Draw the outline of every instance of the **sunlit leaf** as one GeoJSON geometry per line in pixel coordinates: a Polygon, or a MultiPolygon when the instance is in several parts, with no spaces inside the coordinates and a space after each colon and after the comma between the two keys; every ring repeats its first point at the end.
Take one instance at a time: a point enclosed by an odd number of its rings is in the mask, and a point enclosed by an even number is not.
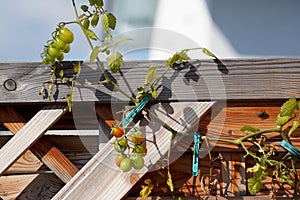
{"type": "Polygon", "coordinates": [[[171,174],[169,170],[168,172],[168,174],[167,185],[168,185],[171,192],[175,191],[174,190],[174,187],[171,174]]]}
{"type": "Polygon", "coordinates": [[[83,22],[82,25],[84,29],[88,29],[90,25],[90,21],[87,17],[83,22]]]}
{"type": "Polygon", "coordinates": [[[150,90],[151,95],[153,99],[156,99],[157,97],[157,91],[154,85],[151,85],[150,90]]]}
{"type": "Polygon", "coordinates": [[[254,172],[258,172],[256,171],[260,170],[261,166],[259,163],[256,163],[253,167],[249,168],[247,168],[246,172],[248,173],[249,172],[253,173],[254,172]]]}
{"type": "Polygon", "coordinates": [[[100,47],[99,46],[95,46],[97,47],[94,47],[90,55],[90,61],[91,63],[95,61],[100,51],[100,47]]]}
{"type": "Polygon", "coordinates": [[[254,195],[260,191],[263,185],[260,180],[258,180],[254,178],[249,178],[248,181],[248,189],[250,193],[250,194],[254,195]]]}
{"type": "Polygon", "coordinates": [[[290,120],[290,116],[281,116],[280,114],[277,116],[276,123],[278,126],[283,126],[290,120]]]}
{"type": "Polygon", "coordinates": [[[76,62],[74,65],[73,69],[75,73],[79,75],[81,72],[81,63],[80,62],[76,62]]]}
{"type": "Polygon", "coordinates": [[[140,196],[141,198],[145,198],[149,196],[149,195],[152,191],[154,187],[154,185],[150,183],[151,184],[145,185],[140,186],[142,187],[142,190],[140,192],[140,196]]]}
{"type": "Polygon", "coordinates": [[[98,40],[98,38],[96,34],[91,30],[90,29],[86,29],[84,30],[88,37],[89,38],[93,40],[98,40]]]}
{"type": "Polygon", "coordinates": [[[203,53],[209,56],[217,59],[217,56],[216,58],[215,54],[212,53],[212,52],[205,48],[203,48],[202,51],[203,53]]]}
{"type": "Polygon", "coordinates": [[[118,72],[118,71],[120,68],[123,61],[123,57],[121,53],[120,52],[116,52],[108,56],[107,57],[106,59],[110,67],[111,72],[114,73],[118,72]]]}
{"type": "Polygon", "coordinates": [[[298,104],[298,103],[296,99],[295,98],[291,98],[293,99],[290,99],[283,104],[280,111],[280,115],[283,116],[291,116],[295,110],[296,108],[297,110],[298,104]]]}
{"type": "Polygon", "coordinates": [[[61,69],[59,72],[60,79],[61,78],[63,78],[64,74],[64,70],[61,69]]]}
{"type": "Polygon", "coordinates": [[[290,137],[294,131],[298,128],[299,124],[299,122],[298,121],[294,121],[292,126],[288,133],[288,137],[290,137]]]}
{"type": "Polygon", "coordinates": [[[246,125],[242,127],[241,130],[243,132],[247,134],[254,133],[260,131],[260,129],[247,125],[246,125]]]}
{"type": "Polygon", "coordinates": [[[101,19],[102,25],[105,32],[108,32],[109,26],[108,15],[105,13],[103,13],[101,19]]]}
{"type": "Polygon", "coordinates": [[[67,104],[70,112],[72,109],[72,92],[73,94],[72,89],[69,94],[67,96],[67,104]]]}
{"type": "Polygon", "coordinates": [[[148,69],[148,70],[146,79],[145,84],[149,84],[150,83],[155,79],[158,67],[157,66],[153,66],[148,69]]]}

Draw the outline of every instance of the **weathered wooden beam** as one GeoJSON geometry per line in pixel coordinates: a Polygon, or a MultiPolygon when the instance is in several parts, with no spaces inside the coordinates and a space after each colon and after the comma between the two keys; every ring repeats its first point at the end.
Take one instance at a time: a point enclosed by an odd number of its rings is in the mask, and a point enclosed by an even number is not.
{"type": "MultiPolygon", "coordinates": [[[[300,76],[300,58],[274,58],[266,59],[262,58],[260,59],[225,59],[220,61],[208,60],[194,60],[187,64],[180,66],[182,70],[170,70],[162,80],[160,89],[164,92],[159,93],[158,99],[163,101],[182,100],[219,100],[242,99],[284,99],[300,96],[300,76]]],[[[49,80],[50,72],[50,68],[40,63],[0,63],[0,83],[4,86],[0,88],[0,103],[35,102],[49,102],[38,94],[41,88],[42,83],[49,80]]],[[[102,73],[96,64],[83,63],[82,68],[81,75],[77,80],[76,87],[73,96],[73,101],[94,101],[107,102],[123,100],[128,102],[128,99],[115,91],[110,87],[97,84],[102,73]]],[[[165,61],[125,61],[122,67],[121,73],[113,74],[115,80],[121,88],[130,93],[136,93],[137,89],[144,83],[148,68],[154,65],[159,67],[158,74],[162,74],[165,69],[165,61]]],[[[54,102],[66,102],[66,96],[69,91],[69,85],[63,84],[57,84],[54,88],[54,102]]],[[[73,73],[73,67],[69,64],[65,64],[65,75],[69,75],[73,73]]]]}
{"type": "MultiPolygon", "coordinates": [[[[151,124],[153,124],[143,128],[146,134],[148,152],[145,158],[145,169],[131,173],[124,173],[115,167],[114,162],[114,152],[112,144],[115,139],[113,138],[77,173],[71,181],[66,184],[66,185],[53,199],[101,199],[121,199],[130,189],[149,169],[148,167],[154,164],[166,154],[169,147],[170,133],[160,126],[156,127],[154,118],[151,124]]],[[[215,102],[203,102],[199,103],[177,103],[169,104],[169,108],[173,108],[173,114],[166,111],[160,106],[154,105],[154,111],[167,123],[176,130],[186,132],[196,130],[191,130],[195,125],[201,116],[205,115],[214,103],[215,102]]],[[[178,145],[180,141],[178,137],[174,144],[178,145]]]]}
{"type": "MultiPolygon", "coordinates": [[[[21,130],[0,149],[0,176],[7,169],[27,150],[55,123],[60,117],[64,115],[67,110],[66,106],[53,105],[46,107],[37,113],[21,130]]],[[[49,162],[51,160],[48,158],[49,162]]]]}
{"type": "MultiPolygon", "coordinates": [[[[44,138],[41,138],[31,147],[29,152],[33,152],[33,154],[37,156],[36,159],[39,160],[39,159],[48,167],[66,184],[79,170],[65,157],[63,153],[44,138]]],[[[17,134],[19,130],[21,130],[25,125],[25,119],[16,112],[12,107],[8,106],[0,106],[0,120],[7,129],[10,130],[13,134],[17,134]]],[[[39,161],[34,161],[37,162],[39,161]]]]}

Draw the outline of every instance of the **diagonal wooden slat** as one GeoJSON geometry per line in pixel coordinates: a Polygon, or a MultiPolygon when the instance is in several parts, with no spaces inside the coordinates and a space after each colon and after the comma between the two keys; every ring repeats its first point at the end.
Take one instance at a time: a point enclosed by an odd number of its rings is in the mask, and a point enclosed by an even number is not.
{"type": "MultiPolygon", "coordinates": [[[[67,110],[67,106],[56,105],[48,106],[44,108],[40,111],[25,125],[17,122],[12,124],[12,128],[16,131],[18,126],[23,126],[12,139],[9,140],[0,150],[0,176],[7,169],[27,150],[51,127],[57,120],[65,114],[67,110]]],[[[45,152],[45,147],[39,152],[45,152]]]]}
{"type": "MultiPolygon", "coordinates": [[[[112,144],[115,141],[113,137],[74,177],[71,181],[66,184],[53,198],[55,200],[68,199],[77,200],[84,199],[88,200],[103,199],[120,199],[125,196],[135,183],[148,171],[148,167],[144,167],[143,170],[124,173],[115,167],[114,158],[115,153],[112,144]]],[[[177,131],[186,132],[194,132],[195,127],[199,121],[207,112],[213,106],[214,102],[188,103],[172,103],[168,105],[174,113],[172,114],[164,112],[163,106],[159,106],[153,111],[161,118],[177,131]]],[[[148,154],[145,157],[145,166],[153,165],[167,154],[169,146],[170,134],[165,128],[148,125],[150,126],[143,127],[146,134],[148,154]]],[[[182,146],[180,144],[182,137],[176,137],[176,146],[182,146]]],[[[150,122],[155,124],[154,119],[150,122]]]]}
{"type": "MultiPolygon", "coordinates": [[[[45,139],[42,138],[36,142],[30,149],[29,153],[32,153],[37,156],[35,160],[40,160],[50,169],[66,184],[78,171],[75,165],[70,161],[68,159],[62,152],[45,139]]],[[[6,128],[15,134],[22,128],[26,125],[26,120],[20,115],[10,106],[0,106],[0,120],[6,128]]]]}

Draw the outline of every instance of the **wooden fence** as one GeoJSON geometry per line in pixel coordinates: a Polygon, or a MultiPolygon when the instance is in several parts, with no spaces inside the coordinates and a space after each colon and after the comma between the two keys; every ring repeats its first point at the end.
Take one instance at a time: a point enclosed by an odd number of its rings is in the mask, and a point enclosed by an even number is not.
{"type": "MultiPolygon", "coordinates": [[[[43,83],[49,79],[49,67],[38,63],[0,63],[0,122],[0,147],[0,198],[6,199],[136,199],[145,179],[165,173],[165,169],[153,170],[146,168],[138,172],[123,173],[110,166],[113,150],[112,145],[113,139],[103,144],[103,135],[107,136],[110,128],[115,120],[121,120],[116,112],[131,105],[126,98],[109,86],[97,84],[102,73],[96,64],[83,63],[81,73],[73,93],[73,112],[68,112],[65,98],[71,87],[67,84],[55,84],[52,101],[48,101],[46,96],[38,95],[43,83]]],[[[209,60],[193,60],[185,64],[178,65],[176,70],[169,71],[162,80],[157,101],[150,101],[151,108],[162,111],[158,114],[177,130],[187,132],[200,131],[203,135],[232,139],[240,138],[244,134],[239,129],[244,125],[251,125],[262,129],[273,127],[281,106],[288,98],[300,98],[300,59],[294,58],[231,59],[219,61],[209,60]],[[262,118],[257,115],[264,110],[268,117],[262,118]]],[[[207,196],[215,196],[220,199],[240,196],[245,199],[249,194],[246,179],[252,175],[246,172],[246,168],[253,165],[253,160],[245,159],[242,148],[220,142],[215,143],[212,152],[215,162],[210,162],[208,156],[202,156],[199,162],[199,177],[193,177],[191,169],[192,161],[191,140],[187,141],[178,136],[177,143],[173,149],[172,154],[177,156],[171,166],[175,189],[173,193],[163,191],[164,183],[152,191],[153,199],[171,199],[172,195],[199,198],[207,196]],[[207,175],[213,164],[214,169],[213,174],[217,180],[207,193],[202,177],[207,175]]],[[[114,74],[115,81],[129,93],[135,93],[144,80],[149,66],[158,66],[158,74],[165,70],[164,61],[125,61],[120,73],[114,74]]],[[[154,167],[162,161],[167,152],[170,134],[161,126],[154,131],[151,126],[143,127],[146,134],[148,152],[145,165],[154,167]]],[[[269,177],[264,183],[264,187],[258,195],[262,198],[269,198],[270,191],[281,197],[291,197],[293,188],[280,184],[269,177]]],[[[271,132],[267,137],[281,150],[279,136],[271,132]]],[[[65,76],[73,74],[73,62],[64,62],[65,76]]],[[[295,148],[300,148],[299,130],[297,130],[291,140],[295,148]]],[[[300,164],[296,163],[298,169],[300,164]]]]}

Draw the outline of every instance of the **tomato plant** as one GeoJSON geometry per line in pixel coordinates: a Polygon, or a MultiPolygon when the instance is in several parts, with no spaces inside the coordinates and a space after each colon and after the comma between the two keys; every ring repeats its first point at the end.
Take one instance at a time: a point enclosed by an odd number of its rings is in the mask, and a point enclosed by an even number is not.
{"type": "Polygon", "coordinates": [[[127,172],[131,170],[132,168],[132,163],[130,158],[125,158],[121,161],[120,165],[120,169],[124,172],[127,172]]]}
{"type": "Polygon", "coordinates": [[[143,142],[144,140],[144,136],[141,130],[139,128],[138,130],[134,130],[131,134],[131,141],[136,144],[139,144],[143,142]]]}

